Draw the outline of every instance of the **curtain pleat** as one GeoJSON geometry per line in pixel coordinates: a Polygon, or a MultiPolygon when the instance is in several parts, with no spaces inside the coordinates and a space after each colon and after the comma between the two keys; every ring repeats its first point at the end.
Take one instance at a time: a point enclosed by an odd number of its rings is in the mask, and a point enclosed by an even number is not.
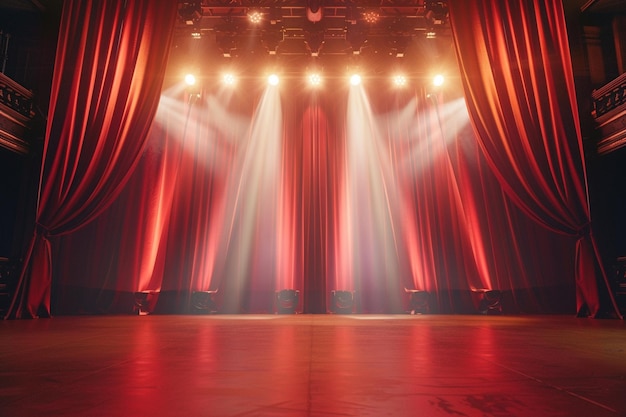
{"type": "Polygon", "coordinates": [[[153,2],[141,0],[115,1],[65,1],[60,27],[45,144],[37,216],[37,227],[31,243],[33,250],[25,261],[17,290],[7,317],[50,316],[50,288],[54,255],[51,251],[50,238],[74,231],[97,217],[118,195],[139,159],[159,100],[176,12],[176,2],[153,2]]]}
{"type": "Polygon", "coordinates": [[[565,21],[561,0],[512,2],[484,0],[472,1],[453,0],[449,3],[451,22],[468,108],[477,139],[489,165],[507,194],[528,216],[549,229],[570,236],[576,240],[575,259],[575,276],[578,314],[595,317],[606,313],[620,315],[600,260],[592,232],[584,159],[565,21]],[[601,305],[604,299],[608,300],[608,305],[601,305]]]}

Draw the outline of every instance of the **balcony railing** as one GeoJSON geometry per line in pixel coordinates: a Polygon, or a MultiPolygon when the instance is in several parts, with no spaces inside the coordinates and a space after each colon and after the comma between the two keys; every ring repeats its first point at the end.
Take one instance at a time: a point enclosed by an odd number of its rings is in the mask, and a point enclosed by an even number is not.
{"type": "Polygon", "coordinates": [[[594,108],[592,114],[596,122],[598,131],[600,131],[601,137],[598,143],[598,153],[603,154],[608,153],[621,147],[626,146],[626,72],[599,89],[593,91],[592,95],[594,108]]]}
{"type": "Polygon", "coordinates": [[[34,116],[33,107],[33,97],[31,92],[4,74],[0,72],[0,145],[15,152],[25,154],[29,152],[30,146],[30,122],[34,116]]]}

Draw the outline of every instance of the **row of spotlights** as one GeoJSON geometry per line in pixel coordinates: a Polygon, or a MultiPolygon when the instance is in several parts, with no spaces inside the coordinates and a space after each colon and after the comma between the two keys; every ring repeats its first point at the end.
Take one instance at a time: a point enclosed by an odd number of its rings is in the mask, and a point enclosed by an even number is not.
{"type": "MultiPolygon", "coordinates": [[[[316,73],[310,73],[308,77],[309,84],[313,86],[320,86],[322,83],[322,78],[320,74],[316,73]]],[[[407,86],[408,81],[404,75],[394,75],[393,80],[394,84],[399,87],[407,86]]],[[[228,73],[223,75],[222,82],[227,85],[232,85],[236,84],[236,78],[234,74],[228,73]]],[[[432,81],[433,85],[438,87],[443,85],[445,81],[444,76],[439,74],[434,77],[432,81]]],[[[353,74],[350,78],[350,84],[354,86],[360,85],[362,81],[360,74],[353,74]]],[[[278,74],[271,74],[268,78],[268,83],[274,86],[278,85],[280,80],[278,74]]],[[[185,83],[190,86],[196,85],[196,77],[192,74],[187,74],[185,77],[185,83]]]]}

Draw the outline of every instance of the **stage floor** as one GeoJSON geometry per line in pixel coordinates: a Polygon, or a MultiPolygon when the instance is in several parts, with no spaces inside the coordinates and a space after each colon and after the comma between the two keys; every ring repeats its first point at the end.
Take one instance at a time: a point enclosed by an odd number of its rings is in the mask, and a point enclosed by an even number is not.
{"type": "Polygon", "coordinates": [[[6,321],[0,323],[0,416],[38,416],[55,417],[80,416],[402,416],[626,416],[626,329],[623,321],[584,319],[562,316],[345,315],[246,315],[180,316],[152,315],[138,316],[57,317],[50,319],[6,321]]]}

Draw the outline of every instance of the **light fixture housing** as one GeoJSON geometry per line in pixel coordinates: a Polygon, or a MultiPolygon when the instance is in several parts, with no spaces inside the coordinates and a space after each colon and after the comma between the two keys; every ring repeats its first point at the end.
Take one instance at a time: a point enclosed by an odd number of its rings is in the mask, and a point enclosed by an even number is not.
{"type": "Polygon", "coordinates": [[[256,25],[256,24],[260,24],[263,20],[263,14],[261,10],[256,8],[252,8],[248,10],[247,15],[249,22],[256,25]]]}

